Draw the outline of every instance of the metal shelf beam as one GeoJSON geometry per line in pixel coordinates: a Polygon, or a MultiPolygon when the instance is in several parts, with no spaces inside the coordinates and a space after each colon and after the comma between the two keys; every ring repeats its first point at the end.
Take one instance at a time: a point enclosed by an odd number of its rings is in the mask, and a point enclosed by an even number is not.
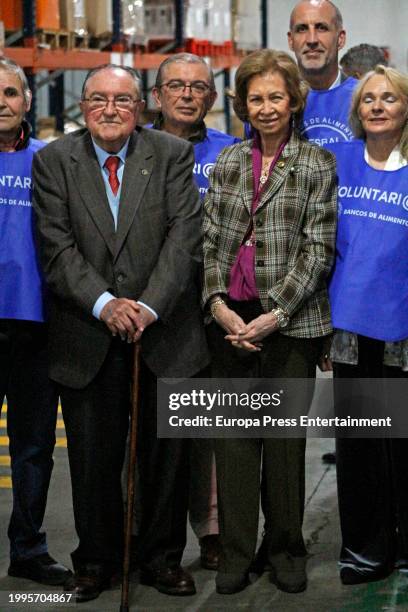
{"type": "MultiPolygon", "coordinates": [[[[93,50],[76,50],[68,51],[61,49],[52,50],[39,48],[19,47],[5,47],[3,55],[12,59],[24,68],[31,68],[35,71],[44,70],[71,69],[88,70],[102,64],[112,62],[112,52],[93,50]]],[[[165,54],[143,53],[132,54],[124,53],[119,56],[123,64],[128,65],[130,61],[134,67],[140,70],[156,69],[169,55],[165,54]]],[[[217,69],[225,69],[238,66],[243,56],[230,55],[209,57],[212,68],[217,69]]]]}

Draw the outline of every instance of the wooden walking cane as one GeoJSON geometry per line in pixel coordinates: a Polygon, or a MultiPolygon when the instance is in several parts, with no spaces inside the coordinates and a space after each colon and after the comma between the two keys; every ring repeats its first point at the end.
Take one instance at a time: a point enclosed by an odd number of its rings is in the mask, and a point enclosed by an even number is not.
{"type": "Polygon", "coordinates": [[[133,375],[132,393],[131,398],[129,459],[128,468],[127,491],[127,507],[125,527],[124,557],[123,564],[123,575],[120,612],[128,612],[129,608],[129,576],[130,554],[133,518],[135,480],[137,440],[137,427],[140,391],[140,355],[141,351],[140,342],[136,342],[134,346],[133,375]]]}

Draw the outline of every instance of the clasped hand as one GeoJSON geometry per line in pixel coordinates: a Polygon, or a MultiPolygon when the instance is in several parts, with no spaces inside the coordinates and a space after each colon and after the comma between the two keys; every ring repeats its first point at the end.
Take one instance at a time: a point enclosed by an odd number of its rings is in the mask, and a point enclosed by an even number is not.
{"type": "Polygon", "coordinates": [[[262,314],[246,324],[239,315],[229,308],[226,304],[222,304],[217,308],[216,315],[216,321],[227,333],[225,340],[230,341],[233,346],[252,352],[259,352],[262,348],[262,341],[264,338],[278,329],[278,322],[276,316],[271,313],[262,314]]]}
{"type": "Polygon", "coordinates": [[[107,325],[113,336],[119,334],[122,340],[126,340],[129,343],[138,341],[146,327],[155,321],[154,315],[142,305],[132,300],[125,298],[114,298],[108,302],[103,308],[100,314],[100,319],[107,325]]]}

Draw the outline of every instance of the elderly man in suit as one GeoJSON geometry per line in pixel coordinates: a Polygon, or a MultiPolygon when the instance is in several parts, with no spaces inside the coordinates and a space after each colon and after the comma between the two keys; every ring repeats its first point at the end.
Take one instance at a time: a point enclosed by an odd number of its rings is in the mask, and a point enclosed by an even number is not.
{"type": "Polygon", "coordinates": [[[130,68],[108,65],[93,69],[85,79],[81,103],[86,127],[53,143],[40,152],[34,160],[34,201],[38,237],[44,271],[52,296],[50,323],[51,378],[59,382],[67,435],[76,528],[80,543],[72,555],[75,575],[70,587],[77,602],[97,598],[120,566],[123,524],[120,478],[128,427],[131,342],[142,342],[141,402],[139,452],[142,505],[141,544],[142,581],[167,594],[183,595],[195,593],[193,578],[179,566],[184,548],[188,489],[188,449],[186,440],[156,440],[156,377],[191,377],[207,364],[208,358],[196,290],[201,247],[201,206],[192,176],[194,160],[192,145],[166,134],[136,127],[142,104],[138,75],[130,68]]]}

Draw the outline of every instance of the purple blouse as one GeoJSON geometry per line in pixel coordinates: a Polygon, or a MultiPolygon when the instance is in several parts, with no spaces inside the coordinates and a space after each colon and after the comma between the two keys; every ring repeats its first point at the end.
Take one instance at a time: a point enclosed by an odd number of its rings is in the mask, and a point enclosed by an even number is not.
{"type": "MultiPolygon", "coordinates": [[[[252,201],[250,226],[244,242],[241,245],[234,263],[231,270],[228,294],[232,300],[241,301],[247,301],[259,299],[259,293],[256,285],[255,270],[255,239],[253,223],[253,218],[255,214],[263,188],[265,187],[266,181],[263,185],[260,181],[262,170],[262,153],[260,137],[258,132],[256,132],[253,140],[252,153],[253,185],[253,197],[252,201]]],[[[269,177],[288,140],[285,140],[280,146],[273,159],[270,165],[268,177],[269,177]]]]}

